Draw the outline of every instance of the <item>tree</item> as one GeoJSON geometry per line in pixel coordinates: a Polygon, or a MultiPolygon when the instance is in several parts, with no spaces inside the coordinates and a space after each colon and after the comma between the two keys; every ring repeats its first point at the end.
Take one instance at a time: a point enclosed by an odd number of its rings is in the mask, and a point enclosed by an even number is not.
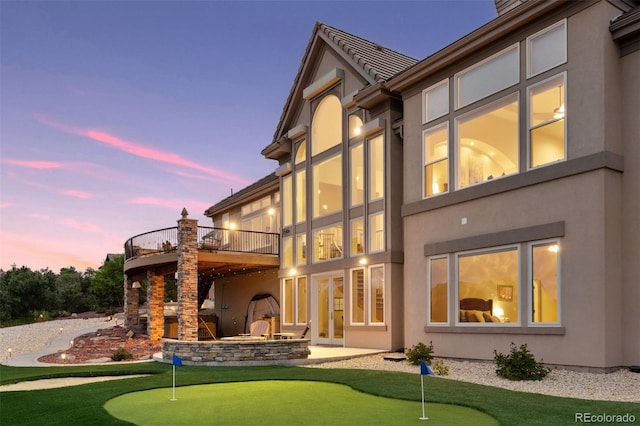
{"type": "Polygon", "coordinates": [[[95,274],[92,281],[91,290],[95,298],[98,309],[122,308],[124,296],[124,272],[123,274],[124,258],[122,254],[105,262],[95,274]]]}
{"type": "Polygon", "coordinates": [[[33,271],[29,268],[24,266],[18,269],[14,265],[11,270],[0,273],[0,316],[3,320],[8,319],[25,318],[36,311],[46,311],[54,299],[55,291],[51,284],[50,275],[48,270],[38,271],[33,271]]]}
{"type": "Polygon", "coordinates": [[[91,282],[86,273],[82,274],[73,267],[62,268],[56,280],[57,299],[59,303],[60,308],[69,312],[83,312],[94,309],[95,302],[95,298],[91,292],[91,282]]]}

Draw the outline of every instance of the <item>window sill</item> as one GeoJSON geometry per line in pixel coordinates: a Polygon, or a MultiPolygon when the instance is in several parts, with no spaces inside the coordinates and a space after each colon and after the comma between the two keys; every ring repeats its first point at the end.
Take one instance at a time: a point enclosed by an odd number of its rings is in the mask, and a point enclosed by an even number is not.
{"type": "Polygon", "coordinates": [[[539,327],[507,326],[497,325],[495,326],[424,326],[424,332],[428,334],[433,333],[470,334],[499,334],[522,335],[565,335],[565,327],[560,326],[556,327],[541,326],[539,327]]]}

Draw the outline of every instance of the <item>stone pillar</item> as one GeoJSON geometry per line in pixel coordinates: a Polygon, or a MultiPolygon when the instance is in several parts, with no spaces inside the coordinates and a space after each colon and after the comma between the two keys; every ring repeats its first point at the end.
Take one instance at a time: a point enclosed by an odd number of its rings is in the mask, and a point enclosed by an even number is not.
{"type": "Polygon", "coordinates": [[[178,278],[177,286],[178,296],[178,340],[191,341],[198,341],[198,259],[197,236],[198,221],[193,219],[188,219],[188,212],[184,208],[182,211],[182,217],[178,222],[178,262],[177,266],[178,278]]]}
{"type": "Polygon", "coordinates": [[[163,275],[155,275],[154,271],[150,270],[147,273],[147,299],[149,307],[148,316],[147,333],[150,339],[154,340],[158,340],[164,336],[164,288],[165,284],[163,275]]]}
{"type": "Polygon", "coordinates": [[[133,284],[125,274],[124,276],[124,300],[125,328],[136,332],[140,332],[139,325],[140,325],[139,316],[139,287],[134,287],[133,284]]]}

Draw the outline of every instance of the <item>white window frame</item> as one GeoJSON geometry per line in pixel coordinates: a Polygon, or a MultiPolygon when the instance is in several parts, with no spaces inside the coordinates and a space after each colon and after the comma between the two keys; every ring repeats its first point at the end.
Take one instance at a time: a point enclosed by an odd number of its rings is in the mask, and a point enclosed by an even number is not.
{"type": "Polygon", "coordinates": [[[449,326],[451,322],[450,302],[451,292],[450,256],[447,254],[441,255],[431,256],[427,258],[427,326],[449,326]],[[445,322],[431,322],[431,317],[431,262],[435,260],[439,260],[441,259],[445,259],[447,263],[447,288],[446,292],[447,296],[447,304],[446,308],[447,314],[447,318],[445,322]]]}
{"type": "Polygon", "coordinates": [[[350,302],[349,309],[350,313],[349,317],[351,325],[365,325],[367,317],[367,282],[368,284],[367,275],[367,268],[363,267],[357,267],[349,270],[349,292],[350,302]],[[353,293],[353,272],[361,270],[363,274],[363,295],[362,322],[355,322],[353,316],[354,316],[353,303],[355,299],[355,295],[353,293]]]}
{"type": "Polygon", "coordinates": [[[369,325],[375,325],[377,326],[386,324],[386,305],[387,297],[386,286],[387,272],[384,264],[377,264],[375,265],[370,265],[367,269],[365,290],[365,303],[367,307],[367,315],[366,320],[369,325]],[[383,318],[382,322],[374,322],[372,319],[372,307],[370,302],[372,297],[372,275],[371,270],[375,268],[382,268],[383,274],[383,318]]]}
{"type": "Polygon", "coordinates": [[[283,300],[282,309],[283,309],[282,316],[282,325],[293,325],[295,320],[296,314],[296,300],[295,293],[296,289],[295,286],[296,282],[294,277],[290,276],[282,279],[282,302],[283,300]],[[292,322],[287,322],[286,313],[288,299],[287,298],[286,285],[287,281],[291,281],[292,291],[291,289],[292,297],[291,303],[292,305],[292,311],[291,316],[292,322]]]}
{"type": "MultiPolygon", "coordinates": [[[[522,259],[521,254],[521,244],[511,244],[480,249],[463,251],[454,253],[454,288],[455,312],[449,314],[455,317],[455,327],[521,327],[522,307],[521,301],[523,288],[522,284],[521,263],[522,259]],[[517,274],[518,286],[517,290],[518,297],[511,302],[517,303],[517,307],[518,317],[516,321],[505,323],[501,323],[460,322],[459,276],[459,258],[474,255],[488,254],[506,251],[516,250],[518,262],[517,269],[517,274]]],[[[496,300],[494,300],[494,309],[495,305],[496,300]]]]}
{"type": "Polygon", "coordinates": [[[537,32],[531,35],[526,38],[526,77],[530,78],[543,73],[567,62],[568,41],[567,34],[567,18],[560,21],[537,32]],[[532,70],[533,61],[532,60],[532,42],[538,37],[555,29],[560,26],[563,26],[564,46],[564,56],[560,61],[551,65],[547,68],[534,73],[532,70]]]}
{"type": "Polygon", "coordinates": [[[309,278],[305,275],[295,276],[294,285],[294,316],[293,314],[295,324],[300,325],[302,324],[305,325],[308,323],[310,314],[309,309],[309,305],[308,301],[309,299],[309,278]],[[306,308],[306,320],[300,320],[299,316],[299,309],[301,301],[299,291],[299,282],[302,278],[306,280],[305,287],[306,285],[306,297],[304,301],[306,308]]]}
{"type": "Polygon", "coordinates": [[[567,122],[567,112],[569,109],[567,105],[567,72],[565,71],[526,87],[526,131],[527,135],[526,158],[526,171],[545,167],[567,161],[568,146],[567,141],[567,131],[568,127],[567,122]],[[560,75],[564,78],[562,98],[564,102],[564,151],[565,155],[563,159],[547,163],[533,167],[531,165],[531,131],[538,128],[551,124],[555,121],[551,121],[531,127],[531,113],[530,109],[531,103],[531,90],[538,86],[546,83],[551,80],[558,78],[560,75]]]}
{"type": "Polygon", "coordinates": [[[422,198],[425,199],[436,197],[440,195],[449,193],[452,189],[450,176],[451,174],[450,152],[452,145],[449,121],[444,122],[428,128],[422,131],[422,184],[422,198]],[[447,153],[446,157],[440,158],[429,162],[425,162],[425,134],[440,127],[445,127],[447,132],[447,153]],[[426,166],[437,163],[441,161],[447,161],[447,190],[431,195],[426,195],[426,166]]]}
{"type": "Polygon", "coordinates": [[[499,57],[515,49],[518,63],[518,71],[520,68],[520,50],[519,43],[515,43],[498,52],[470,66],[459,72],[454,74],[454,110],[458,110],[467,106],[475,103],[492,95],[517,85],[520,83],[520,71],[517,72],[517,79],[495,90],[486,93],[478,98],[465,103],[461,105],[460,98],[460,78],[471,71],[475,70],[485,65],[499,57]]]}
{"type": "Polygon", "coordinates": [[[454,137],[450,147],[453,146],[455,160],[453,165],[454,171],[454,191],[458,191],[475,186],[498,180],[503,178],[517,175],[523,173],[520,169],[520,160],[521,156],[520,147],[521,122],[520,107],[521,106],[520,91],[513,91],[506,94],[500,98],[472,109],[455,117],[454,122],[454,137]],[[517,162],[516,165],[517,169],[515,172],[501,176],[497,176],[490,180],[486,179],[476,183],[471,183],[461,188],[459,180],[459,165],[460,161],[459,144],[459,121],[471,115],[478,113],[478,111],[491,109],[497,104],[503,103],[508,99],[513,97],[518,104],[516,149],[517,151],[516,158],[517,162]]]}
{"type": "Polygon", "coordinates": [[[449,78],[446,78],[427,88],[422,91],[422,124],[425,124],[438,118],[442,117],[446,115],[450,112],[449,90],[449,78]],[[428,98],[429,92],[441,88],[441,86],[446,86],[447,98],[447,111],[438,115],[429,118],[428,111],[428,98]]]}
{"type": "Polygon", "coordinates": [[[527,309],[527,319],[529,327],[560,327],[562,324],[562,303],[561,299],[562,289],[562,258],[562,248],[560,239],[554,239],[542,240],[530,242],[527,245],[527,267],[528,281],[527,290],[529,295],[533,295],[533,248],[536,246],[540,246],[550,244],[554,244],[558,246],[557,259],[557,288],[557,316],[558,320],[555,322],[534,322],[532,316],[533,302],[533,297],[529,297],[527,309]]]}

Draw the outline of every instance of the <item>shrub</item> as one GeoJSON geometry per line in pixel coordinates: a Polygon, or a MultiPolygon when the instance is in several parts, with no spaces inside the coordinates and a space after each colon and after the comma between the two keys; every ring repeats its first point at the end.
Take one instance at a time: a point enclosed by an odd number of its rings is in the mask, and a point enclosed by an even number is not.
{"type": "Polygon", "coordinates": [[[133,355],[126,349],[122,347],[119,347],[114,353],[111,358],[115,361],[129,360],[133,359],[133,355]]]}
{"type": "Polygon", "coordinates": [[[443,360],[439,359],[434,361],[433,362],[432,369],[436,375],[440,376],[444,376],[448,375],[449,371],[448,367],[444,362],[443,360]]]}
{"type": "Polygon", "coordinates": [[[414,365],[418,365],[422,362],[424,362],[428,365],[430,365],[433,358],[433,345],[431,341],[428,346],[421,342],[409,349],[405,349],[405,353],[409,362],[414,365]]]}
{"type": "Polygon", "coordinates": [[[533,355],[528,349],[526,344],[522,344],[519,349],[512,341],[511,346],[510,354],[505,355],[494,350],[494,359],[496,363],[496,374],[501,377],[511,380],[541,380],[549,374],[550,370],[542,364],[542,359],[540,362],[536,361],[533,355]]]}

